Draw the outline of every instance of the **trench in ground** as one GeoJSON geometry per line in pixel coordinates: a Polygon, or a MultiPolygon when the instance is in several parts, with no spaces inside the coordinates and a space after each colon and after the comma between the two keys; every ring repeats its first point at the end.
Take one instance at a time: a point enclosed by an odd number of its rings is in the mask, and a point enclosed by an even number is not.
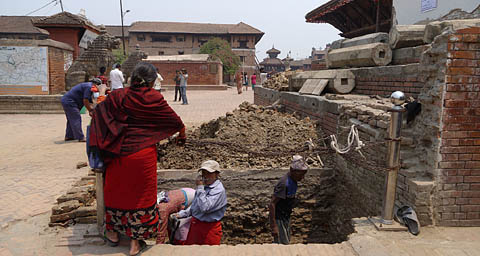
{"type": "MultiPolygon", "coordinates": [[[[303,181],[299,183],[297,194],[299,201],[298,205],[293,212],[291,217],[292,235],[291,243],[338,243],[348,240],[348,235],[354,232],[351,218],[370,216],[376,213],[364,208],[366,198],[362,197],[360,192],[346,180],[344,176],[335,169],[311,169],[303,181]]],[[[288,170],[278,170],[271,170],[223,171],[221,180],[227,192],[228,204],[226,214],[222,221],[223,231],[222,243],[231,245],[242,244],[258,244],[274,242],[270,233],[268,217],[268,206],[270,202],[274,187],[279,178],[286,174],[288,170]]],[[[168,190],[193,186],[196,175],[196,171],[160,171],[158,177],[158,190],[168,190]]]]}

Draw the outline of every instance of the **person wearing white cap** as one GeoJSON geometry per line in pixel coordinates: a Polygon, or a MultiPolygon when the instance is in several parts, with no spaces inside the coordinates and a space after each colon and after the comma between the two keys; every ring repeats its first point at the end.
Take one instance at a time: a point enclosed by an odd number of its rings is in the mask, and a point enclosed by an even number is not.
{"type": "Polygon", "coordinates": [[[290,167],[290,171],[278,181],[275,187],[271,202],[269,206],[269,218],[272,235],[274,239],[274,243],[285,244],[289,244],[291,235],[290,228],[290,218],[292,211],[295,206],[297,201],[295,197],[297,190],[297,183],[303,179],[308,170],[308,167],[301,155],[294,155],[290,167]]]}
{"type": "Polygon", "coordinates": [[[164,192],[158,194],[164,196],[158,196],[157,200],[158,204],[158,208],[160,216],[160,221],[157,234],[157,244],[163,244],[168,235],[167,233],[168,219],[170,215],[179,211],[185,209],[191,205],[195,196],[195,190],[191,188],[184,188],[180,189],[164,192]]]}
{"type": "Polygon", "coordinates": [[[194,199],[191,206],[185,210],[180,211],[176,217],[179,218],[184,218],[192,216],[192,220],[185,245],[191,245],[195,244],[200,245],[219,245],[222,237],[222,231],[221,220],[224,216],[227,204],[227,198],[225,189],[219,179],[220,171],[220,167],[219,163],[213,160],[208,160],[203,162],[199,171],[201,174],[201,179],[197,178],[196,183],[197,187],[194,199]]]}

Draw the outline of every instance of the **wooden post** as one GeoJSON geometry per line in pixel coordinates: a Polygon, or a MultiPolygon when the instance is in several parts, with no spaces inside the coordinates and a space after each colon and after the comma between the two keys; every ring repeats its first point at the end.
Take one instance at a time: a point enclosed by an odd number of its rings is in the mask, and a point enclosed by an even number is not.
{"type": "Polygon", "coordinates": [[[380,0],[376,0],[377,4],[376,20],[376,30],[374,31],[379,32],[380,30],[380,0]]]}
{"type": "Polygon", "coordinates": [[[103,234],[104,217],[105,211],[104,195],[103,190],[103,173],[99,172],[96,172],[96,190],[97,210],[97,225],[98,231],[100,235],[104,235],[103,234]]]}

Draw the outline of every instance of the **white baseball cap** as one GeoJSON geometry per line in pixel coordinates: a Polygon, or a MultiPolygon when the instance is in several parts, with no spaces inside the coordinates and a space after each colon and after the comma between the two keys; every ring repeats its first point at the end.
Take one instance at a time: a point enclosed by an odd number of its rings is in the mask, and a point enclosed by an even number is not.
{"type": "Polygon", "coordinates": [[[211,173],[218,172],[220,172],[220,166],[218,162],[213,160],[208,160],[203,162],[199,170],[199,171],[204,170],[205,170],[211,173]]]}

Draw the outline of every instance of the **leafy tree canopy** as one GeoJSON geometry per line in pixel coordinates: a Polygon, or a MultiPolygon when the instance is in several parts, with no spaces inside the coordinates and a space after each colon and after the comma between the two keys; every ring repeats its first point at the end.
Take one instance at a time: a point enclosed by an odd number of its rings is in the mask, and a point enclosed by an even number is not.
{"type": "Polygon", "coordinates": [[[223,64],[224,73],[229,74],[234,74],[238,69],[240,65],[240,59],[232,50],[229,43],[223,39],[217,38],[212,38],[200,47],[200,54],[208,54],[221,60],[223,64]]]}

